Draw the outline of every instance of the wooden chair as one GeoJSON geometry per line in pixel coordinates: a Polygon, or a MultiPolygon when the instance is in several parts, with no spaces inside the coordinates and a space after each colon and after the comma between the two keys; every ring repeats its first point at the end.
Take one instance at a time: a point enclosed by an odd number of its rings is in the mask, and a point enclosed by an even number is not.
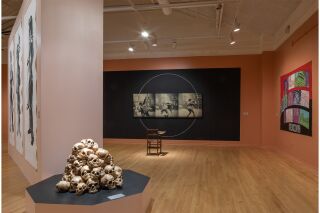
{"type": "Polygon", "coordinates": [[[162,152],[162,142],[161,135],[158,134],[159,129],[148,129],[146,133],[147,143],[147,155],[156,154],[156,155],[160,155],[162,152]],[[152,150],[156,150],[156,152],[152,152],[152,150]]]}

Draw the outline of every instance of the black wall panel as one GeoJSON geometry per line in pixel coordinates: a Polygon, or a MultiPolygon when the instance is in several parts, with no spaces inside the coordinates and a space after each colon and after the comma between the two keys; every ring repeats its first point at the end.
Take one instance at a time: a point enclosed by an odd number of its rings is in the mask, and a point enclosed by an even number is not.
{"type": "Polygon", "coordinates": [[[216,68],[214,69],[205,69],[142,71],[126,71],[104,72],[103,81],[103,130],[104,138],[145,138],[145,129],[141,121],[149,128],[156,128],[167,131],[167,136],[171,136],[178,135],[172,139],[214,140],[240,141],[240,68],[216,68]],[[203,117],[198,119],[182,118],[145,118],[140,120],[139,118],[133,118],[132,97],[133,93],[139,93],[140,89],[142,93],[189,93],[197,92],[202,94],[203,117]]]}

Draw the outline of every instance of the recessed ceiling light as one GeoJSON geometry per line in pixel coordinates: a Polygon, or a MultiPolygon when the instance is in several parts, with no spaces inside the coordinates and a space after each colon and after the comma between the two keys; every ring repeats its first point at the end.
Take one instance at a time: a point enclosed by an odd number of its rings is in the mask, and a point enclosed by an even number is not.
{"type": "Polygon", "coordinates": [[[149,37],[149,33],[146,31],[142,31],[141,34],[142,37],[147,38],[149,37]]]}
{"type": "Polygon", "coordinates": [[[155,34],[154,34],[152,35],[151,36],[151,40],[150,38],[151,44],[154,48],[155,47],[158,46],[157,42],[157,38],[155,34]]]}
{"type": "Polygon", "coordinates": [[[230,45],[232,45],[236,44],[236,42],[234,38],[232,33],[230,33],[230,45]]]}
{"type": "Polygon", "coordinates": [[[234,27],[233,32],[237,32],[240,31],[240,24],[237,19],[238,18],[235,18],[234,23],[234,27]]]}
{"type": "Polygon", "coordinates": [[[128,51],[130,52],[134,52],[135,50],[134,46],[133,45],[129,43],[128,51]]]}
{"type": "Polygon", "coordinates": [[[234,28],[234,30],[232,31],[236,32],[240,31],[240,28],[234,28]]]}

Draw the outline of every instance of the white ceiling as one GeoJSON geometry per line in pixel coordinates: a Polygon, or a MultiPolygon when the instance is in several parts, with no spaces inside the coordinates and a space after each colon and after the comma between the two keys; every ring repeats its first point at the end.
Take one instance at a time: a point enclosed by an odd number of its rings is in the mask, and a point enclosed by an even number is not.
{"type": "MultiPolygon", "coordinates": [[[[184,56],[252,54],[260,53],[265,50],[272,50],[277,47],[279,42],[284,36],[285,27],[290,24],[292,30],[295,24],[305,16],[309,16],[318,9],[317,0],[223,0],[224,5],[220,36],[216,27],[216,15],[215,6],[183,9],[173,9],[172,14],[167,16],[163,14],[162,10],[105,13],[104,18],[104,57],[108,59],[121,58],[167,57],[178,56],[184,56]],[[153,48],[150,44],[146,44],[138,34],[142,29],[146,29],[157,36],[158,42],[158,46],[153,48]],[[235,15],[241,24],[241,29],[239,33],[234,33],[234,37],[237,42],[234,46],[229,45],[230,39],[230,33],[232,30],[235,15]],[[128,53],[128,48],[129,42],[135,46],[136,50],[134,53],[128,53]],[[176,48],[171,47],[174,40],[177,43],[176,48]],[[296,20],[290,20],[296,16],[296,20]]],[[[157,4],[157,0],[105,0],[105,7],[113,7],[123,5],[157,4]]],[[[170,3],[182,2],[181,0],[169,0],[170,3]]],[[[191,2],[202,2],[206,0],[199,0],[191,2]]],[[[190,2],[190,0],[185,0],[184,2],[190,2]]]]}
{"type": "MultiPolygon", "coordinates": [[[[172,9],[172,15],[164,15],[162,10],[137,11],[123,12],[104,12],[104,59],[129,58],[144,58],[186,56],[219,55],[256,54],[266,50],[274,50],[298,27],[318,9],[318,0],[217,0],[217,2],[222,2],[224,6],[223,11],[220,36],[216,27],[216,6],[199,7],[184,9],[172,9]],[[139,34],[142,29],[146,29],[157,37],[158,43],[158,47],[152,47],[148,41],[143,40],[139,34]],[[240,32],[234,33],[234,37],[237,42],[234,46],[229,45],[230,39],[230,33],[232,30],[235,15],[242,26],[240,32]],[[134,53],[129,53],[128,48],[129,42],[135,46],[136,50],[134,53]],[[287,25],[291,25],[291,33],[285,33],[285,29],[287,25]],[[177,44],[173,49],[173,41],[177,44]]],[[[104,0],[105,8],[119,8],[119,6],[157,5],[159,0],[104,0]]],[[[12,16],[17,15],[21,6],[22,0],[2,0],[2,16],[12,16]]],[[[3,49],[2,53],[6,52],[7,41],[7,37],[3,31],[10,31],[14,21],[2,21],[2,45],[3,49]]],[[[216,0],[167,0],[172,4],[184,2],[213,2],[216,0]]]]}

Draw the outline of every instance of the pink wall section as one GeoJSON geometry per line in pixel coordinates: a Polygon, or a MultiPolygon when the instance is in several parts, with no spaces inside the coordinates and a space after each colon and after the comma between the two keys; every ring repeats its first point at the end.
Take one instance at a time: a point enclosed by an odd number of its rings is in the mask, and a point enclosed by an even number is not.
{"type": "Polygon", "coordinates": [[[271,130],[280,122],[278,118],[270,120],[270,115],[275,116],[279,113],[279,106],[272,107],[274,106],[272,101],[273,97],[273,93],[269,92],[274,90],[274,86],[275,80],[272,74],[274,71],[274,65],[275,55],[273,51],[268,52],[264,52],[261,56],[261,61],[262,83],[262,89],[261,100],[262,104],[261,113],[262,118],[261,135],[261,145],[264,147],[273,147],[275,140],[275,132],[271,130]]]}
{"type": "Polygon", "coordinates": [[[102,76],[103,62],[103,0],[55,0],[53,1],[47,0],[42,2],[41,14],[42,18],[41,33],[42,38],[41,53],[41,123],[40,131],[42,143],[40,157],[42,164],[42,177],[44,178],[50,175],[63,172],[64,167],[66,163],[66,158],[70,155],[73,144],[84,138],[92,138],[102,146],[102,106],[103,80],[102,76]]]}
{"type": "Polygon", "coordinates": [[[317,170],[318,164],[318,91],[318,13],[316,13],[283,44],[272,54],[264,57],[274,58],[271,60],[267,60],[272,62],[273,69],[267,68],[268,64],[263,71],[263,91],[262,95],[263,101],[262,108],[263,123],[262,127],[263,131],[262,140],[263,145],[278,151],[288,154],[309,165],[317,170]],[[280,110],[280,76],[289,72],[305,64],[310,61],[312,61],[312,94],[313,98],[312,115],[313,119],[312,124],[312,137],[292,133],[280,130],[279,112],[280,110]]]}

